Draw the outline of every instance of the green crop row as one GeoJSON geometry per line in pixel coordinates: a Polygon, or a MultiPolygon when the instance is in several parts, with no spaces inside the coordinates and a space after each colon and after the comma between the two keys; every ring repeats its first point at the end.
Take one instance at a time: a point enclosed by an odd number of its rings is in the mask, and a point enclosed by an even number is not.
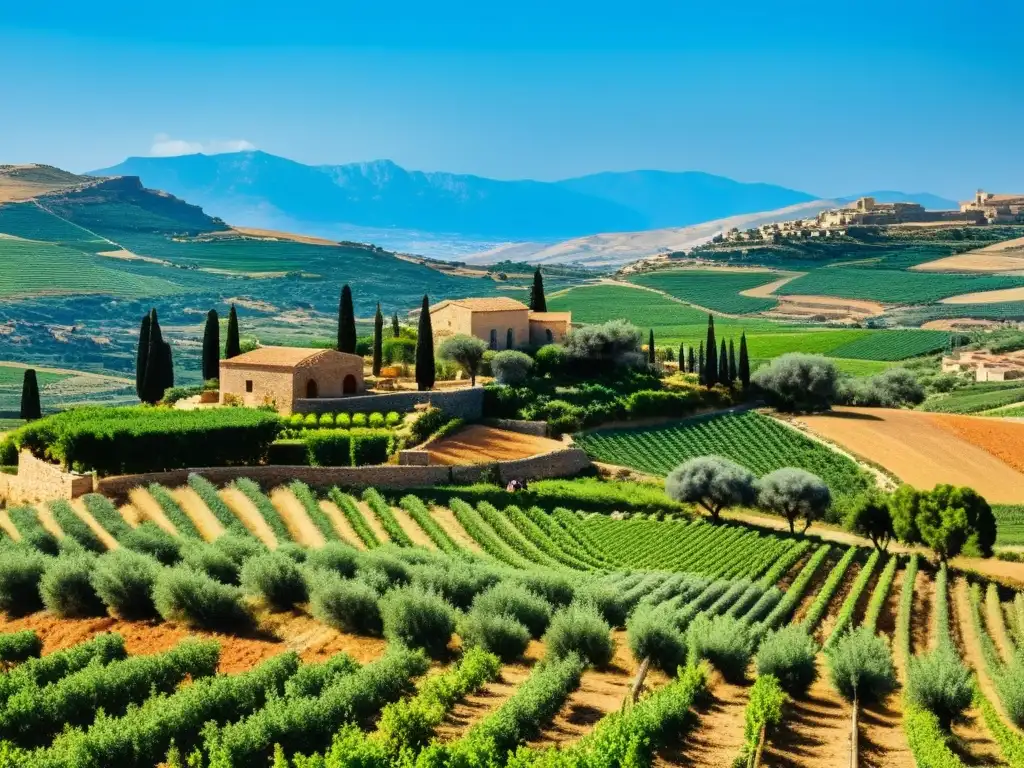
{"type": "Polygon", "coordinates": [[[151,495],[158,504],[165,515],[174,526],[179,535],[193,539],[201,539],[200,534],[193,521],[184,511],[173,497],[170,491],[157,483],[152,483],[148,489],[151,495]]]}
{"type": "Polygon", "coordinates": [[[343,493],[337,488],[332,488],[329,493],[330,497],[348,521],[355,533],[368,549],[376,548],[381,544],[358,508],[354,499],[347,494],[343,493]]]}
{"type": "Polygon", "coordinates": [[[435,520],[426,506],[417,496],[409,494],[403,497],[399,504],[421,528],[440,551],[449,554],[455,554],[460,551],[459,547],[435,520]]]}
{"type": "Polygon", "coordinates": [[[943,331],[915,330],[904,329],[880,331],[834,348],[829,354],[834,357],[841,358],[886,361],[897,361],[928,354],[945,349],[949,343],[949,334],[943,331]]]}
{"type": "Polygon", "coordinates": [[[885,568],[881,574],[869,601],[862,624],[873,632],[876,628],[878,619],[889,595],[899,563],[898,557],[893,556],[888,559],[885,568]]]}
{"type": "Polygon", "coordinates": [[[837,616],[830,635],[826,640],[823,649],[829,649],[833,643],[839,640],[843,632],[852,625],[854,611],[862,593],[866,588],[868,584],[880,557],[880,552],[876,549],[871,554],[855,580],[851,590],[844,601],[837,616]]]}
{"type": "Polygon", "coordinates": [[[305,483],[295,480],[288,486],[292,493],[302,506],[308,516],[324,537],[325,541],[341,541],[341,537],[335,529],[330,519],[320,506],[314,493],[305,483]]]}
{"type": "Polygon", "coordinates": [[[487,502],[482,502],[477,505],[477,511],[481,517],[498,538],[520,557],[527,561],[547,567],[556,568],[560,565],[556,559],[543,552],[519,531],[510,521],[506,513],[499,512],[495,507],[487,502]]]}
{"type": "Polygon", "coordinates": [[[240,478],[232,483],[233,487],[243,494],[254,506],[273,532],[276,539],[281,544],[292,541],[292,536],[280,513],[269,499],[255,482],[247,478],[240,478]]]}
{"type": "Polygon", "coordinates": [[[830,572],[803,620],[801,625],[808,633],[812,633],[824,616],[830,602],[842,583],[851,564],[858,554],[858,547],[850,547],[830,572]]]}
{"type": "Polygon", "coordinates": [[[369,507],[371,511],[377,518],[393,543],[401,546],[412,547],[413,542],[401,527],[387,502],[375,489],[369,488],[364,491],[363,500],[369,507]]]}

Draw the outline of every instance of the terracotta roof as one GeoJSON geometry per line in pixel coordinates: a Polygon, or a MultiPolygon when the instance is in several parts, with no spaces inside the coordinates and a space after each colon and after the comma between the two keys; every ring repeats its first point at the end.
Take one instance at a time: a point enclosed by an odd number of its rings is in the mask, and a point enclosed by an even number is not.
{"type": "Polygon", "coordinates": [[[468,298],[443,301],[431,308],[431,313],[449,305],[454,305],[475,312],[489,312],[523,310],[528,310],[527,306],[521,302],[508,297],[492,297],[488,298],[468,298]]]}
{"type": "Polygon", "coordinates": [[[231,367],[240,366],[256,366],[280,368],[296,368],[312,362],[316,359],[328,353],[340,354],[333,350],[326,349],[265,346],[227,360],[222,360],[220,364],[231,367]]]}
{"type": "Polygon", "coordinates": [[[555,321],[564,320],[569,321],[571,318],[571,312],[532,312],[531,310],[529,317],[530,319],[555,321]]]}

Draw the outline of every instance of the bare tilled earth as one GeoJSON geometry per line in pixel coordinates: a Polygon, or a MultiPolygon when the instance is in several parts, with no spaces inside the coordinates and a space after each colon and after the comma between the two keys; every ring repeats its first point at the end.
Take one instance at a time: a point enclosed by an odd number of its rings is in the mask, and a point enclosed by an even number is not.
{"type": "Polygon", "coordinates": [[[343,513],[333,501],[325,500],[320,500],[320,507],[331,521],[334,528],[344,542],[358,549],[365,550],[365,544],[358,536],[348,520],[343,513]]]}
{"type": "Polygon", "coordinates": [[[273,490],[270,496],[272,502],[284,521],[289,531],[296,542],[306,547],[322,547],[326,543],[323,534],[310,518],[302,504],[295,496],[290,489],[281,487],[273,490]]]}
{"type": "Polygon", "coordinates": [[[367,503],[360,500],[357,503],[357,507],[366,521],[368,526],[380,542],[385,543],[389,542],[390,538],[377,517],[367,503]]]}
{"type": "Polygon", "coordinates": [[[103,528],[95,518],[88,510],[82,498],[72,500],[71,505],[73,510],[103,543],[109,550],[117,549],[119,545],[112,535],[103,528]]]}
{"type": "Polygon", "coordinates": [[[438,524],[456,544],[475,553],[482,553],[480,545],[469,535],[458,521],[453,512],[446,507],[435,507],[431,508],[430,513],[438,524]]]}
{"type": "Polygon", "coordinates": [[[410,515],[403,509],[399,507],[393,507],[392,511],[401,528],[415,545],[433,550],[437,549],[436,545],[410,515]]]}
{"type": "Polygon", "coordinates": [[[973,487],[993,503],[1024,503],[1024,472],[1014,466],[1024,466],[1024,424],[987,419],[893,409],[840,407],[828,414],[799,417],[812,431],[854,453],[884,467],[905,482],[926,489],[940,482],[973,487]]]}
{"type": "Polygon", "coordinates": [[[246,495],[234,487],[228,487],[221,490],[220,494],[223,500],[248,530],[258,539],[272,549],[276,549],[278,545],[276,538],[271,528],[255,506],[246,495]]]}
{"type": "Polygon", "coordinates": [[[548,453],[565,447],[561,442],[546,438],[527,435],[477,425],[473,425],[430,445],[429,450],[431,463],[454,465],[463,464],[488,463],[493,461],[526,458],[536,455],[548,453]]]}
{"type": "Polygon", "coordinates": [[[726,682],[716,671],[708,682],[708,696],[698,705],[696,713],[697,721],[693,728],[680,745],[665,752],[659,765],[679,765],[691,768],[718,768],[722,766],[730,766],[739,753],[744,741],[744,712],[749,700],[749,685],[738,685],[726,682]]]}
{"type": "Polygon", "coordinates": [[[141,514],[144,519],[152,522],[172,535],[177,535],[177,531],[172,522],[168,519],[160,505],[147,489],[139,487],[131,490],[129,496],[132,504],[141,514]]]}
{"type": "Polygon", "coordinates": [[[172,490],[172,495],[199,531],[201,536],[207,541],[213,541],[224,533],[224,527],[216,517],[211,513],[206,505],[194,490],[186,485],[172,490]]]}

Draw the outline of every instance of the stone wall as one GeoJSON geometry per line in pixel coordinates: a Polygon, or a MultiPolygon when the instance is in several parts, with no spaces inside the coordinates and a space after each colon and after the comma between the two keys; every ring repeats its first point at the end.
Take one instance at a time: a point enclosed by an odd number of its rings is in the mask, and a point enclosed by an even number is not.
{"type": "Polygon", "coordinates": [[[505,419],[486,419],[483,424],[502,430],[539,437],[550,437],[550,432],[549,424],[544,421],[536,421],[505,419]]]}
{"type": "Polygon", "coordinates": [[[93,490],[93,479],[91,475],[82,475],[63,471],[59,466],[40,460],[27,451],[23,451],[19,454],[18,475],[0,475],[0,496],[7,504],[30,503],[59,499],[74,499],[93,490]]]}
{"type": "Polygon", "coordinates": [[[335,413],[339,412],[364,413],[396,411],[402,413],[412,411],[416,405],[429,402],[433,406],[439,408],[452,417],[471,421],[481,419],[483,412],[484,391],[482,387],[474,387],[448,391],[437,391],[429,392],[407,391],[373,394],[362,396],[336,398],[298,399],[293,410],[298,413],[335,413]]]}

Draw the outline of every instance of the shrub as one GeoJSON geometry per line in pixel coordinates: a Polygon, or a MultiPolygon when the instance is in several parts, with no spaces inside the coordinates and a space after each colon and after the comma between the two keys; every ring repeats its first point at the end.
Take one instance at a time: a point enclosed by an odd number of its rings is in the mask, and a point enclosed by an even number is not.
{"type": "Polygon", "coordinates": [[[305,441],[308,463],[312,466],[351,466],[351,435],[349,430],[321,430],[314,433],[307,434],[305,441]]]}
{"type": "Polygon", "coordinates": [[[542,569],[532,569],[518,574],[518,580],[529,590],[539,595],[555,608],[564,607],[573,602],[575,595],[575,585],[572,579],[564,573],[558,571],[542,569]]]}
{"type": "Polygon", "coordinates": [[[762,729],[770,729],[776,726],[782,721],[783,709],[788,697],[781,686],[779,680],[770,674],[759,675],[750,691],[749,700],[745,711],[743,759],[745,765],[748,758],[756,751],[762,729]]]}
{"type": "Polygon", "coordinates": [[[351,578],[356,574],[357,565],[356,550],[349,546],[336,542],[328,542],[321,548],[310,551],[306,561],[311,568],[327,570],[345,578],[351,578]]]}
{"type": "Polygon", "coordinates": [[[816,643],[804,629],[797,625],[789,625],[769,634],[762,642],[756,654],[756,661],[758,676],[770,675],[775,677],[784,690],[793,695],[805,694],[817,677],[815,659],[818,649],[816,643]]]}
{"type": "Polygon", "coordinates": [[[457,630],[465,648],[480,648],[496,655],[504,662],[510,662],[522,656],[530,642],[530,634],[524,625],[511,616],[505,615],[497,615],[480,611],[471,611],[460,619],[457,630]]]}
{"type": "Polygon", "coordinates": [[[676,626],[673,615],[668,611],[642,607],[632,613],[627,623],[627,635],[629,646],[638,663],[649,657],[653,666],[671,675],[685,663],[687,651],[685,639],[676,626]]]}
{"type": "Polygon", "coordinates": [[[458,334],[445,339],[440,345],[437,351],[438,359],[458,366],[470,379],[474,385],[482,363],[484,355],[488,348],[484,341],[474,336],[458,334]]]}
{"type": "Polygon", "coordinates": [[[351,416],[351,426],[358,428],[367,426],[368,418],[365,413],[356,413],[351,416]]]}
{"type": "Polygon", "coordinates": [[[714,616],[700,615],[693,620],[687,629],[687,643],[690,663],[694,663],[699,659],[707,659],[730,682],[742,682],[745,678],[753,650],[754,642],[749,628],[745,623],[728,616],[714,616]]]}
{"type": "Polygon", "coordinates": [[[781,410],[798,412],[828,410],[837,398],[837,386],[839,379],[839,372],[834,362],[825,357],[793,352],[775,358],[771,363],[756,370],[752,377],[752,383],[764,396],[768,402],[781,410]]]}
{"type": "Polygon", "coordinates": [[[652,390],[644,390],[631,394],[626,400],[626,407],[630,415],[634,418],[665,417],[682,417],[693,413],[703,404],[704,398],[699,390],[692,390],[685,392],[675,392],[652,390]]]}
{"type": "Polygon", "coordinates": [[[831,503],[831,494],[827,485],[817,476],[805,470],[797,468],[785,467],[774,471],[763,477],[758,485],[758,505],[766,511],[783,517],[788,521],[791,534],[795,529],[795,521],[800,518],[805,520],[804,533],[814,521],[824,516],[831,503]]]}
{"type": "Polygon", "coordinates": [[[556,375],[562,372],[565,368],[567,357],[565,350],[561,345],[553,344],[548,344],[540,348],[535,355],[535,362],[538,374],[543,376],[548,375],[556,375]]]}
{"type": "Polygon", "coordinates": [[[878,550],[885,550],[894,535],[893,520],[889,500],[878,491],[871,491],[856,498],[849,509],[844,520],[844,526],[847,530],[869,538],[878,550]]]}
{"type": "Polygon", "coordinates": [[[268,551],[260,541],[250,536],[242,536],[231,532],[227,532],[215,540],[212,545],[230,558],[236,565],[240,566],[251,557],[268,551]]]}
{"type": "Polygon", "coordinates": [[[433,563],[418,565],[412,572],[412,582],[426,590],[438,593],[460,610],[467,610],[478,595],[494,584],[496,577],[490,572],[454,561],[444,563],[433,563]]]}
{"type": "Polygon", "coordinates": [[[380,548],[370,551],[357,553],[357,573],[360,578],[365,578],[373,574],[379,574],[383,577],[385,588],[392,586],[401,586],[409,584],[411,580],[411,573],[407,564],[390,548],[380,548]]]}
{"type": "Polygon", "coordinates": [[[971,672],[948,644],[940,643],[939,647],[929,653],[910,659],[906,692],[909,701],[918,707],[934,714],[943,728],[948,731],[952,723],[959,718],[971,704],[973,696],[971,672]]]}
{"type": "Polygon", "coordinates": [[[324,413],[319,416],[318,421],[318,426],[323,427],[333,427],[335,424],[335,419],[333,414],[329,413],[324,413]]]}
{"type": "Polygon", "coordinates": [[[380,429],[352,429],[351,462],[352,466],[376,465],[387,463],[394,446],[394,438],[390,430],[380,429]]]}
{"type": "Polygon", "coordinates": [[[413,439],[415,443],[422,443],[450,420],[450,416],[445,412],[438,408],[429,408],[420,415],[413,423],[411,429],[413,439]]]}
{"type": "Polygon", "coordinates": [[[202,572],[225,584],[238,585],[240,576],[239,564],[221,548],[212,544],[197,542],[186,542],[182,549],[182,563],[189,567],[202,572]]]}
{"type": "Polygon", "coordinates": [[[404,587],[390,591],[381,599],[380,604],[384,635],[390,642],[397,642],[413,648],[422,648],[434,657],[444,654],[455,628],[455,612],[451,605],[438,595],[415,587],[404,587]]]}
{"type": "Polygon", "coordinates": [[[665,480],[666,495],[677,501],[701,504],[710,514],[716,521],[722,509],[729,506],[751,504],[755,497],[755,479],[749,471],[728,459],[718,456],[704,456],[688,460],[671,472],[665,480]]]}
{"type": "Polygon", "coordinates": [[[106,610],[91,581],[91,573],[95,565],[94,559],[83,555],[77,556],[62,556],[49,563],[40,581],[39,588],[43,603],[50,612],[61,618],[78,618],[104,615],[106,610]]]}
{"type": "Polygon", "coordinates": [[[841,636],[826,652],[833,686],[849,702],[869,703],[881,701],[896,687],[895,671],[889,646],[885,639],[876,635],[869,628],[861,627],[841,636]]]}
{"type": "Polygon", "coordinates": [[[375,412],[369,415],[368,426],[371,428],[385,428],[385,418],[383,414],[375,412]]]}
{"type": "Polygon", "coordinates": [[[4,552],[0,560],[0,610],[14,616],[26,615],[41,609],[43,604],[39,591],[39,585],[47,564],[47,558],[35,551],[24,548],[16,548],[12,547],[4,552]]]}
{"type": "Polygon", "coordinates": [[[533,638],[541,638],[551,621],[552,612],[550,604],[541,597],[522,586],[509,581],[502,581],[476,597],[473,601],[473,612],[488,613],[495,615],[510,615],[527,628],[533,638]]]}
{"type": "Polygon", "coordinates": [[[280,544],[274,552],[279,555],[283,556],[297,564],[301,564],[306,562],[310,550],[303,546],[293,541],[288,541],[280,544]]]}
{"type": "Polygon", "coordinates": [[[366,583],[356,580],[343,579],[330,573],[314,580],[310,598],[311,613],[320,621],[340,631],[366,635],[379,634],[383,627],[377,593],[366,583]]]}
{"type": "Polygon", "coordinates": [[[280,439],[269,445],[267,463],[271,465],[286,466],[307,466],[310,462],[308,449],[306,440],[300,439],[280,439]]]}
{"type": "Polygon", "coordinates": [[[528,377],[534,366],[534,361],[529,355],[517,350],[504,350],[495,354],[491,362],[491,366],[494,377],[499,384],[506,385],[517,385],[523,383],[528,377]]]}
{"type": "Polygon", "coordinates": [[[920,404],[925,398],[925,392],[915,373],[905,368],[892,368],[874,376],[863,378],[852,378],[841,380],[838,389],[838,401],[849,405],[895,408],[920,404]]]}
{"type": "Polygon", "coordinates": [[[186,568],[178,567],[166,569],[158,575],[153,591],[153,600],[158,613],[164,620],[178,622],[198,629],[221,630],[249,629],[254,620],[243,602],[241,591],[237,588],[219,583],[205,574],[186,568]]]}
{"type": "Polygon", "coordinates": [[[162,566],[152,557],[126,549],[118,549],[102,555],[97,559],[92,575],[92,582],[98,596],[113,613],[125,619],[141,619],[157,616],[152,591],[162,566]]]}
{"type": "Polygon", "coordinates": [[[0,634],[0,664],[14,664],[24,662],[31,658],[39,658],[42,652],[43,644],[37,633],[33,630],[23,630],[14,632],[0,634]]]}
{"type": "Polygon", "coordinates": [[[385,426],[389,428],[394,428],[401,424],[402,420],[402,416],[398,412],[392,411],[386,414],[385,419],[385,426]]]}
{"type": "Polygon", "coordinates": [[[246,594],[257,597],[273,610],[281,611],[291,609],[298,603],[305,602],[308,597],[307,586],[295,561],[286,555],[275,551],[250,558],[242,567],[240,577],[242,589],[246,594]]]}
{"type": "Polygon", "coordinates": [[[599,582],[592,582],[576,590],[576,600],[594,605],[611,627],[621,627],[625,625],[632,603],[624,598],[623,593],[613,585],[599,582]]]}
{"type": "Polygon", "coordinates": [[[610,635],[610,628],[598,611],[593,606],[574,604],[557,612],[552,618],[548,629],[543,638],[547,654],[553,658],[560,659],[576,654],[588,664],[598,667],[608,666],[614,655],[614,644],[610,635]]]}
{"type": "Polygon", "coordinates": [[[571,331],[567,336],[564,343],[565,354],[570,359],[614,366],[623,365],[636,367],[645,361],[645,356],[641,354],[642,334],[639,328],[623,320],[612,320],[600,325],[590,325],[571,331]]]}
{"type": "Polygon", "coordinates": [[[120,540],[123,546],[141,553],[150,555],[163,565],[174,565],[181,559],[181,541],[150,521],[146,521],[123,536],[120,540]]]}

